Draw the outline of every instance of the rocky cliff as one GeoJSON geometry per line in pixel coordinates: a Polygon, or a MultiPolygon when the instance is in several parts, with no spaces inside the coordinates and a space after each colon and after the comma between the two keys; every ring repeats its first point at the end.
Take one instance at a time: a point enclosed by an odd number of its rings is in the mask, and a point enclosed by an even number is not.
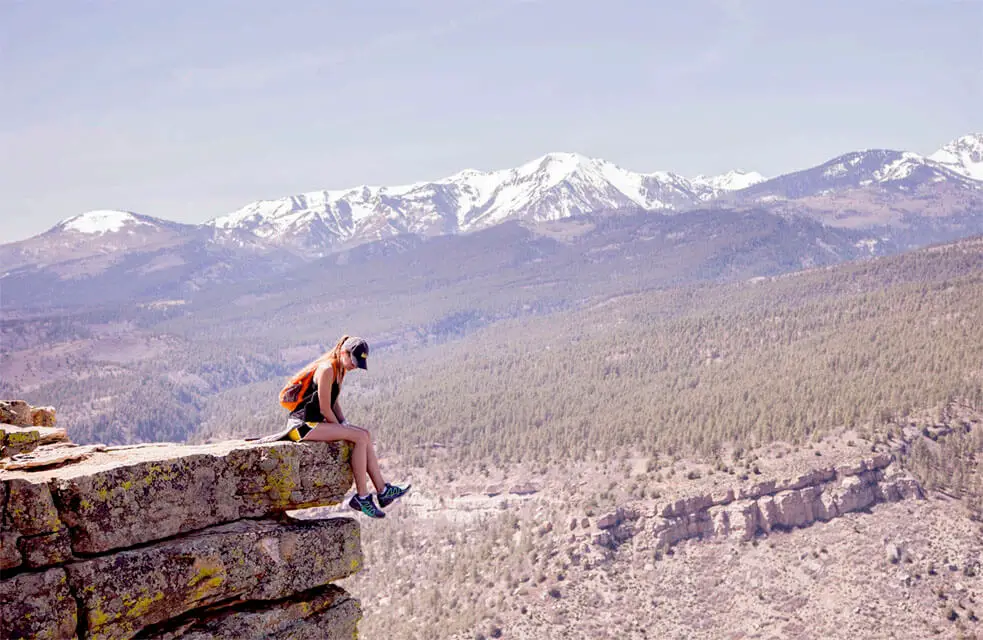
{"type": "Polygon", "coordinates": [[[292,518],[290,510],[340,503],[352,482],[348,446],[342,443],[252,443],[240,440],[200,446],[157,444],[115,447],[74,445],[54,423],[54,410],[32,408],[21,402],[0,402],[0,422],[0,441],[0,638],[156,639],[251,638],[352,638],[362,611],[359,602],[332,583],[358,571],[363,560],[357,522],[348,518],[313,520],[292,518]]]}
{"type": "Polygon", "coordinates": [[[748,485],[678,497],[646,511],[624,507],[597,520],[598,534],[594,536],[594,543],[603,547],[614,548],[645,530],[652,547],[663,551],[680,541],[695,538],[730,538],[747,541],[761,533],[804,527],[816,522],[825,522],[848,513],[865,510],[879,503],[925,497],[917,480],[893,463],[896,454],[884,452],[836,466],[821,467],[787,478],[762,480],[748,485]]]}

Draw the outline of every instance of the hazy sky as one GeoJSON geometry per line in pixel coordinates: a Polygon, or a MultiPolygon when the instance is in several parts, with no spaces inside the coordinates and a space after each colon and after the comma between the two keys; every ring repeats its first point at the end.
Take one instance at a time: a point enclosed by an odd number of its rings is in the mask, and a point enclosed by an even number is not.
{"type": "Polygon", "coordinates": [[[178,221],[201,222],[258,199],[364,184],[397,184],[442,177],[466,168],[489,170],[515,166],[550,151],[578,151],[638,171],[670,170],[689,176],[741,167],[772,175],[810,166],[849,150],[882,146],[928,154],[955,137],[983,129],[983,0],[440,0],[230,0],[0,1],[0,243],[43,232],[60,219],[92,209],[118,208],[178,221]]]}

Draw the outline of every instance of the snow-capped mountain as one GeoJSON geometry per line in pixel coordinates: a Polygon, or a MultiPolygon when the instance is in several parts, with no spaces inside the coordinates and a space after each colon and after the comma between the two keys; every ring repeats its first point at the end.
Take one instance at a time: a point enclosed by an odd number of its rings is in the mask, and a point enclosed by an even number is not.
{"type": "Polygon", "coordinates": [[[717,176],[698,176],[690,181],[691,187],[701,200],[710,201],[726,193],[741,190],[767,180],[760,173],[753,171],[732,170],[717,176]]]}
{"type": "Polygon", "coordinates": [[[983,181],[983,133],[976,133],[961,137],[947,144],[937,151],[929,156],[929,159],[959,174],[972,179],[983,181]]]}
{"type": "Polygon", "coordinates": [[[45,232],[25,240],[0,246],[0,254],[5,270],[15,269],[25,264],[37,266],[71,261],[96,256],[104,256],[113,260],[127,253],[135,251],[150,251],[178,244],[203,233],[200,226],[173,222],[125,211],[109,210],[97,210],[73,216],[63,220],[45,232]]]}
{"type": "Polygon", "coordinates": [[[176,243],[195,240],[232,248],[256,250],[260,251],[270,249],[254,235],[237,229],[219,229],[203,225],[179,223],[127,211],[111,210],[96,210],[66,218],[42,234],[11,245],[39,245],[48,250],[65,250],[77,247],[88,248],[98,247],[102,253],[136,249],[147,250],[176,243]]]}
{"type": "Polygon", "coordinates": [[[969,179],[936,162],[915,153],[880,149],[850,152],[812,168],[787,174],[761,182],[737,192],[741,199],[747,201],[773,201],[779,199],[791,200],[851,190],[873,187],[891,192],[904,192],[913,193],[927,186],[940,183],[946,183],[970,190],[983,190],[983,183],[969,179]]]}
{"type": "Polygon", "coordinates": [[[959,237],[959,233],[971,234],[983,232],[983,182],[968,178],[936,162],[915,153],[891,150],[875,149],[848,153],[811,168],[783,175],[717,199],[718,205],[733,204],[766,208],[787,215],[807,216],[829,226],[856,229],[891,229],[889,234],[902,245],[911,244],[932,237],[944,242],[959,237]]]}
{"type": "MultiPolygon", "coordinates": [[[[272,247],[252,235],[239,230],[219,230],[199,225],[179,223],[125,211],[111,210],[96,210],[64,219],[42,234],[21,241],[0,245],[0,263],[3,267],[0,279],[9,288],[12,282],[7,277],[18,272],[44,272],[58,280],[71,281],[115,270],[126,271],[130,279],[141,280],[146,283],[170,273],[193,273],[197,277],[221,277],[231,264],[265,257],[268,267],[286,259],[272,247]]],[[[126,285],[132,288],[137,282],[126,285]]]]}
{"type": "Polygon", "coordinates": [[[716,196],[764,180],[758,173],[733,171],[723,175],[690,180],[670,172],[634,173],[607,161],[572,153],[550,153],[516,168],[486,172],[470,169],[439,180],[394,187],[363,186],[340,191],[318,191],[280,199],[252,203],[229,215],[214,219],[206,224],[222,229],[241,228],[270,240],[317,249],[328,246],[407,233],[430,235],[472,231],[514,219],[530,222],[550,221],[602,210],[649,210],[672,212],[690,209],[716,196]]]}
{"type": "Polygon", "coordinates": [[[132,234],[139,226],[157,229],[168,223],[126,211],[110,210],[96,210],[70,217],[59,223],[52,231],[57,229],[85,234],[99,234],[124,232],[132,234]]]}

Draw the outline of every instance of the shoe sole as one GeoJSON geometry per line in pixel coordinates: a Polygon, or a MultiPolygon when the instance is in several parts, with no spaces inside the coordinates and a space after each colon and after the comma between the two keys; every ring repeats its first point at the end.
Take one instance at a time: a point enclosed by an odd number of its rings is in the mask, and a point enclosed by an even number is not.
{"type": "Polygon", "coordinates": [[[373,515],[369,513],[358,507],[356,507],[349,503],[348,506],[351,510],[358,512],[368,517],[375,519],[379,519],[384,518],[386,514],[379,508],[379,515],[373,515]]]}

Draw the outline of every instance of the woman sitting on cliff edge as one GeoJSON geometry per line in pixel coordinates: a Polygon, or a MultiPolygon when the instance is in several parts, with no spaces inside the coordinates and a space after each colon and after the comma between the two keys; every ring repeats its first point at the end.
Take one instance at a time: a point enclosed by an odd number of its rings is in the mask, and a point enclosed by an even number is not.
{"type": "MultiPolygon", "coordinates": [[[[345,440],[353,443],[351,462],[357,492],[348,503],[351,508],[373,518],[382,518],[386,514],[381,510],[409,491],[409,485],[404,488],[386,483],[381,472],[369,430],[348,422],[338,402],[338,398],[346,373],[357,368],[367,370],[368,344],[363,338],[345,335],[337,343],[335,347],[307,365],[291,378],[291,382],[302,380],[314,373],[306,387],[296,387],[302,390],[296,400],[296,407],[289,413],[287,437],[295,441],[330,441],[345,440]],[[378,508],[367,488],[366,475],[370,477],[377,491],[378,508]],[[320,390],[331,390],[325,394],[320,390]]],[[[281,392],[281,402],[285,399],[281,392]]]]}

